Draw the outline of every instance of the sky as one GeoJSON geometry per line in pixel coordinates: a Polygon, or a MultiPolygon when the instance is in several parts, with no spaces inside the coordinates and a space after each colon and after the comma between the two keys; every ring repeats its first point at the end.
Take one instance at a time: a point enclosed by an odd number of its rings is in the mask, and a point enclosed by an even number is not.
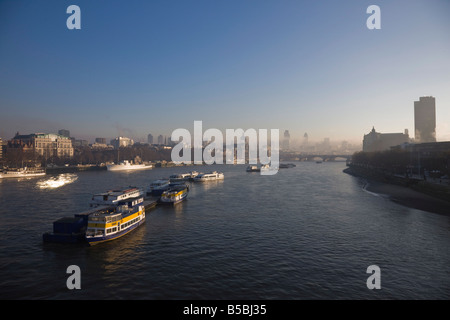
{"type": "Polygon", "coordinates": [[[70,130],[72,137],[93,141],[95,137],[113,138],[119,135],[130,137],[137,141],[146,141],[147,134],[169,136],[176,128],[185,128],[193,132],[194,120],[203,120],[203,129],[270,129],[289,130],[292,140],[300,139],[306,131],[310,140],[353,141],[361,143],[364,135],[374,127],[380,133],[414,131],[414,101],[423,95],[436,97],[437,141],[450,140],[450,1],[446,0],[319,0],[315,1],[285,0],[137,0],[130,1],[100,0],[0,0],[0,138],[11,139],[17,131],[23,134],[38,132],[55,133],[60,129],[70,130]],[[68,30],[66,7],[75,4],[81,9],[81,29],[68,30]],[[381,30],[368,30],[366,20],[371,16],[366,11],[371,4],[381,8],[381,30]]]}

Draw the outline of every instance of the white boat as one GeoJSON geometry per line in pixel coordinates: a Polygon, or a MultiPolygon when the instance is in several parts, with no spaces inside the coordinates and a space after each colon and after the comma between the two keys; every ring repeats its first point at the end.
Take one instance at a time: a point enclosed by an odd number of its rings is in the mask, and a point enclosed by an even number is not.
{"type": "Polygon", "coordinates": [[[184,181],[188,180],[191,176],[191,174],[187,173],[184,173],[180,174],[174,174],[169,177],[169,180],[172,182],[184,181]]]}
{"type": "Polygon", "coordinates": [[[127,160],[123,160],[125,161],[122,161],[118,164],[113,164],[107,165],[107,170],[112,171],[137,170],[150,169],[152,169],[154,165],[150,164],[133,164],[127,160]]]}
{"type": "Polygon", "coordinates": [[[191,171],[193,172],[178,174],[174,174],[169,177],[169,180],[172,182],[177,182],[191,180],[199,174],[199,173],[195,171],[191,171]]]}
{"type": "Polygon", "coordinates": [[[209,181],[218,180],[223,180],[224,178],[224,174],[216,171],[212,171],[214,172],[206,173],[202,173],[198,175],[194,178],[194,181],[199,182],[209,181]]]}
{"type": "Polygon", "coordinates": [[[5,170],[1,172],[0,173],[0,178],[17,178],[30,177],[43,176],[46,174],[45,169],[41,168],[32,168],[24,167],[26,168],[15,169],[17,170],[9,169],[5,170]]]}
{"type": "Polygon", "coordinates": [[[143,190],[135,187],[129,187],[128,189],[120,190],[110,190],[104,193],[94,194],[90,203],[91,207],[95,207],[103,205],[117,205],[119,202],[127,199],[139,197],[144,195],[143,190]]]}
{"type": "Polygon", "coordinates": [[[165,191],[169,189],[170,185],[170,180],[168,179],[161,179],[153,181],[147,189],[147,195],[160,195],[165,191]]]}
{"type": "Polygon", "coordinates": [[[251,165],[247,167],[246,171],[249,172],[260,172],[260,168],[256,165],[251,165]]]}

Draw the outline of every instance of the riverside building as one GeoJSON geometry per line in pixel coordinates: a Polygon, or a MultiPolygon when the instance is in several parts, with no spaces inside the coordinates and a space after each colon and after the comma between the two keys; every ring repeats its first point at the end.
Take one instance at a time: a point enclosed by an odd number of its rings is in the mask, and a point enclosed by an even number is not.
{"type": "Polygon", "coordinates": [[[380,133],[375,131],[374,126],[369,134],[364,135],[363,144],[363,152],[371,152],[389,150],[391,147],[400,145],[405,143],[409,143],[410,141],[408,130],[406,128],[404,133],[380,133]]]}
{"type": "Polygon", "coordinates": [[[7,147],[10,148],[20,148],[24,151],[31,151],[38,155],[42,156],[45,158],[55,157],[62,158],[69,158],[73,157],[74,151],[71,139],[67,137],[57,134],[53,134],[37,133],[25,135],[21,135],[17,133],[14,138],[9,141],[7,147]]]}

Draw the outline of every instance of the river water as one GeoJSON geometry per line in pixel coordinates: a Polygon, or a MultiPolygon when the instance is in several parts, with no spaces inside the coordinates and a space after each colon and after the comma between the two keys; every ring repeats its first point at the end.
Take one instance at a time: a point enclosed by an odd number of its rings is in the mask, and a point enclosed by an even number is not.
{"type": "Polygon", "coordinates": [[[450,299],[450,215],[441,215],[401,206],[380,195],[365,191],[363,180],[343,173],[344,163],[315,163],[301,162],[272,176],[263,176],[257,173],[247,173],[244,165],[205,166],[164,168],[132,172],[112,172],[104,171],[54,175],[20,180],[0,180],[0,299],[262,299],[450,299]],[[95,246],[42,243],[42,233],[52,230],[52,221],[86,210],[92,194],[119,187],[146,186],[153,180],[193,169],[204,172],[216,169],[225,173],[224,181],[191,184],[188,200],[173,207],[157,207],[148,213],[145,224],[122,238],[95,246]],[[69,290],[66,285],[69,265],[79,265],[81,273],[81,290],[69,290]],[[381,270],[380,289],[369,290],[365,282],[371,274],[366,272],[370,265],[377,265],[381,270]]]}

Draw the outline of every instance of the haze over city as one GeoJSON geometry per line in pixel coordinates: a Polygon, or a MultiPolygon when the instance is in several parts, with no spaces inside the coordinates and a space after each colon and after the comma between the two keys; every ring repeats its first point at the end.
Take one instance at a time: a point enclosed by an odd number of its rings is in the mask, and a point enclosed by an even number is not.
{"type": "Polygon", "coordinates": [[[450,31],[450,2],[444,0],[422,1],[285,1],[141,1],[125,2],[103,1],[52,1],[38,2],[18,0],[0,2],[0,109],[0,138],[9,139],[16,133],[56,132],[60,129],[70,130],[72,136],[92,142],[95,137],[113,138],[119,135],[127,136],[137,141],[146,141],[147,134],[169,136],[176,127],[192,130],[194,120],[202,120],[205,128],[260,128],[289,130],[293,144],[307,132],[311,141],[319,141],[329,137],[331,141],[346,140],[357,143],[374,127],[380,132],[414,132],[414,101],[429,95],[436,97],[436,132],[438,141],[450,140],[450,43],[447,38],[450,31]],[[367,6],[375,4],[381,7],[381,30],[369,30],[366,26],[367,6]],[[81,9],[81,30],[68,30],[66,7],[76,3],[81,9]]]}

